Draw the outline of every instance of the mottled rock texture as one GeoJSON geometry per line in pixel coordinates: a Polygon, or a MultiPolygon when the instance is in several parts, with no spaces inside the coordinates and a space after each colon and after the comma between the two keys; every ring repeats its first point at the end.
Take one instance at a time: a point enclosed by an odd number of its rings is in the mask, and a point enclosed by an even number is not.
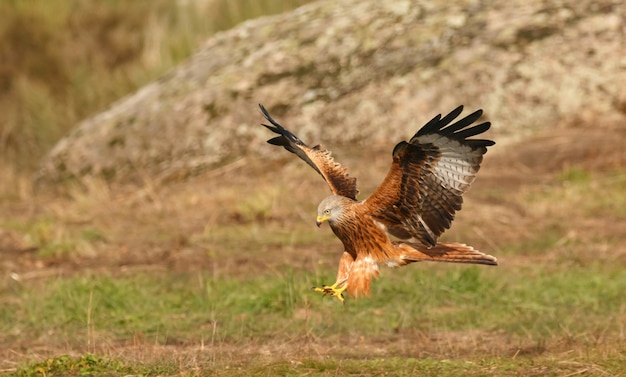
{"type": "Polygon", "coordinates": [[[209,39],[190,59],[139,91],[113,104],[110,109],[83,121],[43,159],[38,181],[53,182],[90,175],[101,176],[113,182],[131,182],[147,177],[160,181],[188,176],[232,162],[241,155],[269,157],[276,151],[265,144],[269,132],[258,124],[263,120],[256,104],[263,103],[274,117],[305,140],[336,145],[351,142],[373,143],[406,138],[432,116],[463,103],[471,109],[482,107],[494,125],[491,136],[504,140],[549,127],[568,127],[575,123],[588,128],[599,122],[622,123],[626,128],[626,6],[619,0],[542,1],[534,0],[494,1],[333,0],[313,3],[286,14],[249,21],[209,39]]]}

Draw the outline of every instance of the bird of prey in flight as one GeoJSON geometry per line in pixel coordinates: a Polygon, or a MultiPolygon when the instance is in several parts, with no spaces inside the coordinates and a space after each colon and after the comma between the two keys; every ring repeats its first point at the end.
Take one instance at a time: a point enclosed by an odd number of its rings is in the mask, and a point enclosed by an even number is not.
{"type": "Polygon", "coordinates": [[[282,147],[301,158],[325,179],[332,194],[321,201],[317,214],[317,225],[327,222],[344,245],[335,284],[313,288],[318,292],[335,297],[344,302],[343,292],[347,292],[351,297],[369,296],[371,283],[379,274],[379,266],[400,267],[414,262],[431,261],[497,265],[497,259],[462,243],[438,242],[438,237],[450,227],[456,212],[461,209],[463,195],[474,181],[487,148],[495,144],[492,140],[470,139],[490,129],[490,122],[474,124],[483,114],[480,109],[454,122],[462,112],[463,106],[458,107],[445,116],[437,115],[428,122],[409,140],[398,143],[393,150],[391,166],[386,176],[376,190],[366,200],[358,201],[356,179],[348,174],[347,170],[335,161],[329,152],[318,145],[310,147],[274,120],[263,106],[258,105],[270,125],[262,124],[278,135],[267,142],[282,147]]]}

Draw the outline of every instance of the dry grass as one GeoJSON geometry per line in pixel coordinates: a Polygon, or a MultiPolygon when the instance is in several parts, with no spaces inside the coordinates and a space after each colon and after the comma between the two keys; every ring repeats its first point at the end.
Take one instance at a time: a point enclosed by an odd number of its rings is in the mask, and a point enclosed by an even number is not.
{"type": "MultiPolygon", "coordinates": [[[[340,245],[329,230],[314,228],[312,215],[318,200],[328,193],[321,180],[298,160],[267,167],[252,158],[187,182],[161,186],[148,182],[142,187],[113,189],[96,180],[68,190],[66,197],[34,196],[26,189],[18,201],[5,202],[0,220],[4,243],[1,264],[4,274],[0,302],[18,312],[0,314],[12,326],[3,330],[2,368],[9,370],[48,357],[67,373],[73,366],[94,362],[93,368],[117,368],[125,374],[198,375],[300,374],[331,375],[356,372],[374,376],[382,370],[447,375],[491,375],[566,374],[617,375],[623,371],[626,309],[620,297],[626,281],[622,267],[626,259],[623,235],[625,171],[608,163],[623,155],[617,145],[592,159],[572,153],[564,166],[532,166],[533,177],[521,179],[508,167],[528,163],[538,145],[521,142],[492,152],[447,238],[472,244],[499,257],[502,266],[490,269],[422,264],[395,271],[384,270],[369,300],[349,301],[345,308],[315,296],[307,288],[332,278],[340,245]],[[105,359],[83,360],[87,351],[105,359]],[[78,359],[56,359],[61,354],[75,355],[78,359]],[[47,320],[36,313],[46,307],[47,320]]],[[[369,162],[367,173],[357,151],[335,154],[359,179],[365,196],[387,169],[386,157],[369,162]]],[[[554,148],[549,137],[540,137],[544,149],[554,148]]]]}
{"type": "MultiPolygon", "coordinates": [[[[120,1],[83,1],[76,3],[59,0],[41,2],[9,1],[0,3],[0,13],[3,21],[0,30],[0,113],[4,114],[0,127],[0,171],[14,169],[32,174],[40,158],[65,134],[81,120],[104,109],[113,102],[155,79],[190,55],[204,40],[214,33],[251,18],[283,12],[303,4],[308,0],[293,0],[285,1],[267,0],[250,2],[225,0],[183,1],[156,0],[120,1]]],[[[13,193],[13,185],[1,184],[0,197],[13,193]]]]}
{"type": "MultiPolygon", "coordinates": [[[[7,116],[0,133],[0,273],[0,371],[26,376],[59,375],[383,375],[618,375],[626,373],[625,288],[626,158],[623,127],[598,124],[567,126],[516,142],[498,141],[446,239],[465,242],[499,257],[501,267],[488,269],[422,264],[395,271],[384,270],[370,300],[348,301],[345,307],[315,296],[308,287],[332,279],[341,245],[328,229],[315,229],[312,213],[328,190],[316,174],[291,156],[267,166],[250,156],[190,181],[162,185],[147,178],[140,187],[111,187],[99,180],[86,180],[57,194],[33,191],[30,178],[38,157],[75,122],[137,87],[184,57],[211,30],[199,10],[182,7],[188,2],[86,2],[77,8],[53,0],[40,9],[30,2],[2,3],[0,9],[7,21],[0,25],[0,40],[30,48],[18,52],[10,64],[0,64],[0,109],[7,116]],[[122,38],[137,28],[137,38],[122,38]],[[43,58],[46,70],[34,63],[43,58]]],[[[363,196],[372,191],[388,168],[390,143],[383,151],[335,150],[336,157],[358,177],[363,196]]],[[[220,29],[249,16],[230,2],[197,2],[198,6],[216,6],[232,15],[229,24],[212,26],[220,29]]]]}

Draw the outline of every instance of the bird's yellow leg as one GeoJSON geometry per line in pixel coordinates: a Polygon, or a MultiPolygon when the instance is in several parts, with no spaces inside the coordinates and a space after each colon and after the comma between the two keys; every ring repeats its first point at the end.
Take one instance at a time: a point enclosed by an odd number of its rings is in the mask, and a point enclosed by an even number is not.
{"type": "Polygon", "coordinates": [[[329,295],[332,297],[336,297],[340,302],[344,303],[343,292],[347,289],[347,284],[343,281],[338,281],[331,286],[313,287],[313,291],[323,293],[323,296],[329,295]],[[343,285],[338,288],[341,283],[343,285]]]}

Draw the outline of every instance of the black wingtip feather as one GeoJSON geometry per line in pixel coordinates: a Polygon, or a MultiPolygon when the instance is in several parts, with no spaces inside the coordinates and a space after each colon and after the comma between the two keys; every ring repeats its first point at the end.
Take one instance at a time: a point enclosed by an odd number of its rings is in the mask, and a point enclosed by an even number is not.
{"type": "MultiPolygon", "coordinates": [[[[270,115],[268,111],[266,109],[262,104],[259,104],[260,109],[265,118],[271,123],[275,126],[279,128],[279,129],[283,129],[283,127],[275,121],[273,119],[270,115]]],[[[265,125],[267,127],[271,129],[269,126],[265,125]]]]}
{"type": "Polygon", "coordinates": [[[448,124],[455,119],[462,113],[464,106],[460,105],[444,117],[442,118],[440,122],[441,126],[442,127],[448,124]]]}
{"type": "Polygon", "coordinates": [[[470,125],[476,121],[481,117],[483,112],[481,108],[473,113],[446,127],[441,129],[440,134],[444,135],[449,136],[460,130],[461,130],[470,125]]]}
{"type": "Polygon", "coordinates": [[[492,146],[496,144],[495,142],[491,140],[481,139],[472,139],[468,140],[465,140],[464,143],[474,149],[475,149],[492,146]]]}
{"type": "Polygon", "coordinates": [[[435,117],[428,122],[415,134],[411,140],[421,136],[425,136],[431,134],[437,134],[442,135],[466,144],[473,148],[492,146],[495,142],[488,140],[469,140],[466,138],[478,135],[486,131],[490,128],[490,122],[486,122],[466,128],[479,119],[483,113],[482,109],[477,110],[454,123],[449,124],[462,113],[464,106],[460,105],[442,118],[440,114],[435,117]]]}
{"type": "Polygon", "coordinates": [[[292,143],[303,145],[307,145],[295,135],[283,127],[271,117],[266,109],[263,105],[259,104],[260,109],[264,116],[272,125],[261,124],[273,132],[282,136],[274,138],[274,142],[267,141],[271,144],[283,146],[289,150],[288,146],[292,143]]]}
{"type": "Polygon", "coordinates": [[[459,131],[449,135],[447,135],[458,140],[463,140],[470,137],[478,135],[487,131],[490,127],[490,122],[485,122],[468,128],[459,130],[459,131]]]}
{"type": "Polygon", "coordinates": [[[263,105],[259,104],[261,111],[264,116],[272,125],[272,126],[265,124],[261,124],[264,126],[274,132],[280,134],[284,136],[290,135],[295,137],[295,135],[293,135],[272,118],[269,113],[263,105]]]}
{"type": "Polygon", "coordinates": [[[421,128],[413,137],[413,138],[427,134],[431,133],[439,129],[438,124],[441,118],[441,114],[439,114],[434,117],[421,128]]]}
{"type": "Polygon", "coordinates": [[[279,136],[271,139],[267,140],[267,143],[274,145],[281,146],[287,146],[285,138],[281,136],[279,136]]]}
{"type": "Polygon", "coordinates": [[[423,126],[414,136],[415,137],[421,136],[433,133],[439,131],[453,120],[460,115],[463,110],[464,106],[460,105],[442,118],[440,113],[423,126]]]}

